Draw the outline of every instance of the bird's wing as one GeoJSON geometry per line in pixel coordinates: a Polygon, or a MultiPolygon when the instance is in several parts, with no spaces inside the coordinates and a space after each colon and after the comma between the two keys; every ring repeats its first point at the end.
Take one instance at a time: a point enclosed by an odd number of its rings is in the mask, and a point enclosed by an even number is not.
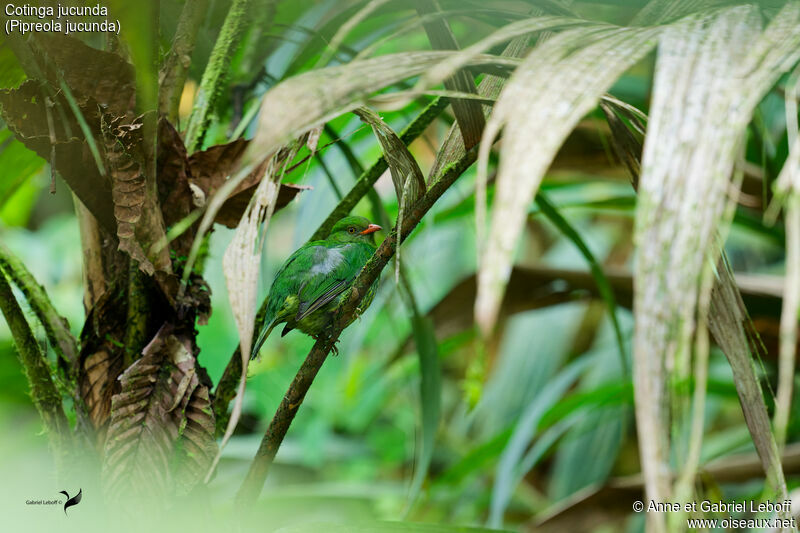
{"type": "Polygon", "coordinates": [[[343,292],[350,284],[346,280],[340,280],[327,287],[324,293],[312,301],[301,300],[296,318],[298,322],[315,311],[333,300],[343,292]]]}
{"type": "Polygon", "coordinates": [[[304,273],[312,267],[317,245],[305,245],[294,252],[281,267],[276,274],[269,292],[267,304],[267,310],[264,321],[264,328],[285,321],[287,317],[283,309],[287,298],[298,293],[304,281],[304,273]]]}
{"type": "Polygon", "coordinates": [[[321,247],[315,252],[316,256],[312,267],[307,271],[305,279],[298,293],[299,297],[299,303],[296,320],[299,321],[332,301],[342,294],[352,283],[371,254],[369,247],[361,244],[347,244],[342,246],[330,247],[321,247]]]}

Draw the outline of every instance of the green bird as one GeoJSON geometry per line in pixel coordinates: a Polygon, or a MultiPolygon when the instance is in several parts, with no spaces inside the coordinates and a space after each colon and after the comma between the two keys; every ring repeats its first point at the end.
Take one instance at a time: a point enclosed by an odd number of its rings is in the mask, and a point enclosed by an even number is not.
{"type": "MultiPolygon", "coordinates": [[[[319,337],[330,323],[346,292],[375,250],[374,233],[382,228],[359,216],[347,216],[337,222],[326,239],[307,243],[294,252],[280,268],[269,291],[264,326],[260,332],[250,357],[255,357],[266,339],[278,324],[285,323],[281,336],[296,328],[315,338],[319,337]]],[[[375,288],[373,283],[359,306],[362,312],[369,306],[374,296],[375,288]]]]}

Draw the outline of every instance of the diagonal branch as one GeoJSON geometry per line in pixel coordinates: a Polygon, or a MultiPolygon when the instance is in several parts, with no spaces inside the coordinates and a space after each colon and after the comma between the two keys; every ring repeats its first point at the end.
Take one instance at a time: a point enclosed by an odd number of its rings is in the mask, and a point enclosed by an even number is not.
{"type": "MultiPolygon", "coordinates": [[[[311,237],[310,241],[322,239],[326,237],[335,223],[341,218],[347,215],[360,200],[372,190],[374,184],[388,167],[385,157],[381,157],[368,169],[364,171],[351,190],[339,203],[311,237]]],[[[235,395],[239,378],[241,374],[241,363],[240,348],[237,346],[228,363],[214,393],[213,407],[219,434],[219,429],[226,426],[228,418],[228,405],[235,395]]],[[[436,98],[402,131],[400,137],[403,143],[407,146],[422,134],[425,130],[441,113],[449,103],[446,98],[436,98]]],[[[265,299],[261,306],[257,315],[254,330],[259,331],[263,326],[267,303],[265,299]]]]}
{"type": "Polygon", "coordinates": [[[477,149],[471,149],[451,165],[447,166],[445,172],[415,204],[404,218],[401,228],[394,228],[369,260],[350,289],[331,328],[330,336],[315,343],[292,382],[267,429],[246,478],[237,495],[237,504],[240,509],[247,509],[257,499],[275,456],[311,384],[345,326],[359,311],[360,302],[395,253],[399,237],[400,242],[404,241],[434,204],[454,182],[477,158],[477,149]]]}

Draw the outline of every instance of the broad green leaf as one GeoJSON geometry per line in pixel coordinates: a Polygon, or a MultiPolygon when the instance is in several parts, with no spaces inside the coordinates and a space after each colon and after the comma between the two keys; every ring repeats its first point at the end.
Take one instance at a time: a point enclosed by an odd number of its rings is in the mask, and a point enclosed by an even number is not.
{"type": "Polygon", "coordinates": [[[0,182],[0,207],[2,207],[20,186],[40,171],[45,162],[33,151],[28,149],[20,142],[14,136],[8,129],[2,129],[0,133],[0,166],[3,170],[3,178],[0,182]]]}
{"type": "Polygon", "coordinates": [[[13,52],[9,46],[0,46],[0,88],[4,89],[17,87],[26,79],[26,75],[13,52]]]}

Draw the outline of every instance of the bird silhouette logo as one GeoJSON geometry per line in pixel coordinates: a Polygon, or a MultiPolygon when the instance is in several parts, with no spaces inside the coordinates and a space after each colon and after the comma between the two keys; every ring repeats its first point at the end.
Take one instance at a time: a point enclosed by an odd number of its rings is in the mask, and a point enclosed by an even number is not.
{"type": "Polygon", "coordinates": [[[70,498],[70,497],[67,491],[59,491],[66,496],[67,500],[64,506],[64,511],[66,516],[66,511],[69,507],[77,505],[81,501],[82,495],[82,489],[79,489],[79,492],[74,496],[70,498]]]}

